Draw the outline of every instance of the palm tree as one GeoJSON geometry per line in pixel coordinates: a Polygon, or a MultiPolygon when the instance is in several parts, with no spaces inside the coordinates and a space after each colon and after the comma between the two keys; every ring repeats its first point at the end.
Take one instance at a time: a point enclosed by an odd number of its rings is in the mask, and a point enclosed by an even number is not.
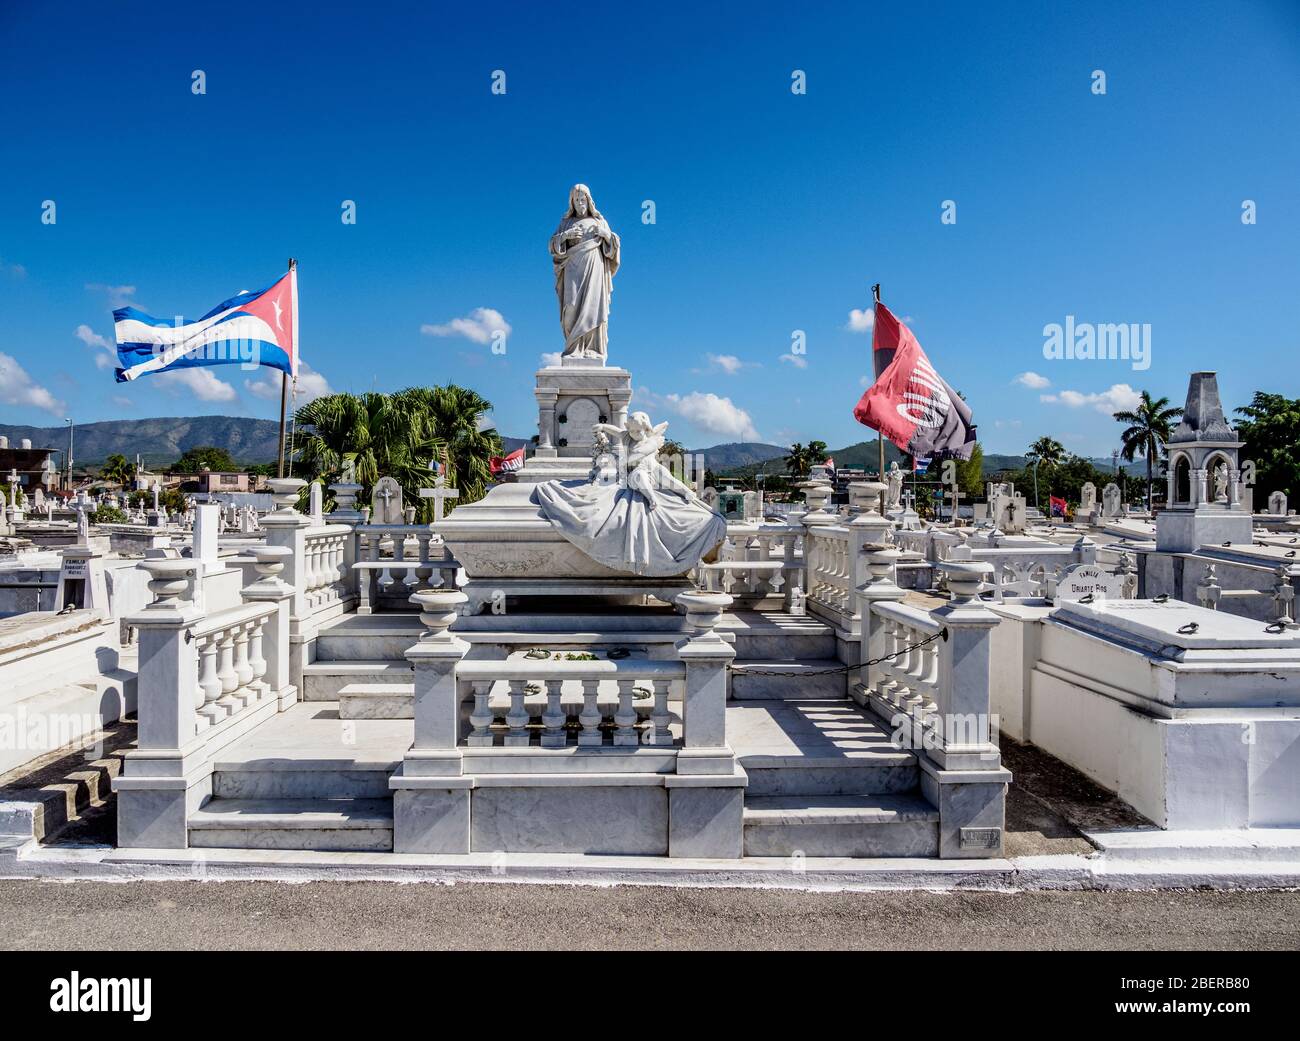
{"type": "Polygon", "coordinates": [[[1042,466],[1050,468],[1058,465],[1065,459],[1066,451],[1062,444],[1049,436],[1044,436],[1037,439],[1029,448],[1026,454],[1026,460],[1032,464],[1035,460],[1042,466]]]}
{"type": "Polygon", "coordinates": [[[812,466],[825,462],[827,449],[826,442],[815,440],[809,442],[806,446],[797,442],[791,445],[784,461],[791,476],[798,478],[806,477],[810,472],[812,466]]]}
{"type": "Polygon", "coordinates": [[[117,483],[124,488],[133,480],[136,474],[136,468],[134,463],[130,462],[121,454],[112,454],[106,460],[101,471],[101,477],[105,480],[117,483]]]}
{"type": "Polygon", "coordinates": [[[1122,448],[1121,455],[1126,461],[1133,461],[1139,453],[1145,455],[1148,511],[1153,511],[1153,471],[1155,462],[1171,434],[1170,424],[1174,417],[1179,416],[1181,409],[1169,407],[1169,400],[1166,396],[1153,401],[1149,391],[1142,390],[1137,409],[1114,412],[1113,417],[1118,422],[1129,424],[1121,435],[1122,448]]]}
{"type": "Polygon", "coordinates": [[[299,428],[296,446],[300,464],[312,478],[326,484],[337,482],[350,463],[364,500],[381,475],[391,476],[402,486],[407,504],[416,505],[422,520],[432,520],[432,501],[418,498],[418,489],[430,486],[436,478],[434,463],[443,463],[448,482],[460,491],[459,503],[481,499],[491,479],[490,457],[502,453],[502,441],[496,430],[482,429],[491,404],[472,390],[449,384],[445,387],[411,388],[392,394],[369,392],[358,395],[343,393],[318,398],[299,409],[295,417],[299,428]]]}

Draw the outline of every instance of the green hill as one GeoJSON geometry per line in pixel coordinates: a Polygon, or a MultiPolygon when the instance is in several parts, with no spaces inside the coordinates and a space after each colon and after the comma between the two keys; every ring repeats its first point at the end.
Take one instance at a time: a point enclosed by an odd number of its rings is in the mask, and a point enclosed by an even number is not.
{"type": "MultiPolygon", "coordinates": [[[[240,463],[264,463],[275,459],[278,452],[278,421],[225,416],[161,417],[148,419],[107,421],[76,426],[73,446],[74,464],[101,464],[109,455],[120,454],[132,460],[138,452],[147,467],[172,463],[190,448],[209,445],[225,449],[240,463]]],[[[26,437],[37,447],[54,448],[66,453],[68,442],[68,427],[40,427],[0,425],[0,433],[8,437],[11,445],[26,437]]]]}

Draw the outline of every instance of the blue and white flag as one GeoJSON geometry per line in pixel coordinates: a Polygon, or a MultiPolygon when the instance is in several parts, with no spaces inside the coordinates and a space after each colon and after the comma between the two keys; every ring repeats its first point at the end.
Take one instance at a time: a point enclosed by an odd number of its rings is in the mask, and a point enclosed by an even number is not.
{"type": "Polygon", "coordinates": [[[296,376],[298,353],[298,327],[296,266],[265,290],[254,293],[244,292],[222,303],[198,320],[156,318],[130,306],[113,311],[119,364],[116,374],[117,382],[127,382],[149,374],[193,366],[236,364],[248,369],[264,365],[296,376]]]}

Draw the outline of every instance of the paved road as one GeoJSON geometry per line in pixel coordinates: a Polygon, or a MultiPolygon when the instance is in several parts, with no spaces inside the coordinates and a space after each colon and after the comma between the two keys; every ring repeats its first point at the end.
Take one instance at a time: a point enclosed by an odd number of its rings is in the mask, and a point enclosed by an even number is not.
{"type": "Polygon", "coordinates": [[[1287,949],[1300,949],[1300,894],[1277,892],[1014,893],[809,893],[769,890],[626,887],[601,888],[479,883],[453,885],[332,882],[297,884],[262,882],[144,882],[118,883],[0,880],[0,948],[9,949],[582,949],[643,948],[688,949],[1287,949]]]}

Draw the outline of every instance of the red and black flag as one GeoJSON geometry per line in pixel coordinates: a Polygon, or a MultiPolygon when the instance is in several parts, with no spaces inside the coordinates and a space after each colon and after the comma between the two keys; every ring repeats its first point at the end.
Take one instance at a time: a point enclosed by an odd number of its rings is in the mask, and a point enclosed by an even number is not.
{"type": "Polygon", "coordinates": [[[876,301],[873,335],[873,351],[876,379],[854,408],[854,416],[860,423],[878,431],[908,455],[932,460],[947,458],[969,460],[976,440],[976,430],[969,407],[936,372],[912,332],[881,303],[876,301]]]}

